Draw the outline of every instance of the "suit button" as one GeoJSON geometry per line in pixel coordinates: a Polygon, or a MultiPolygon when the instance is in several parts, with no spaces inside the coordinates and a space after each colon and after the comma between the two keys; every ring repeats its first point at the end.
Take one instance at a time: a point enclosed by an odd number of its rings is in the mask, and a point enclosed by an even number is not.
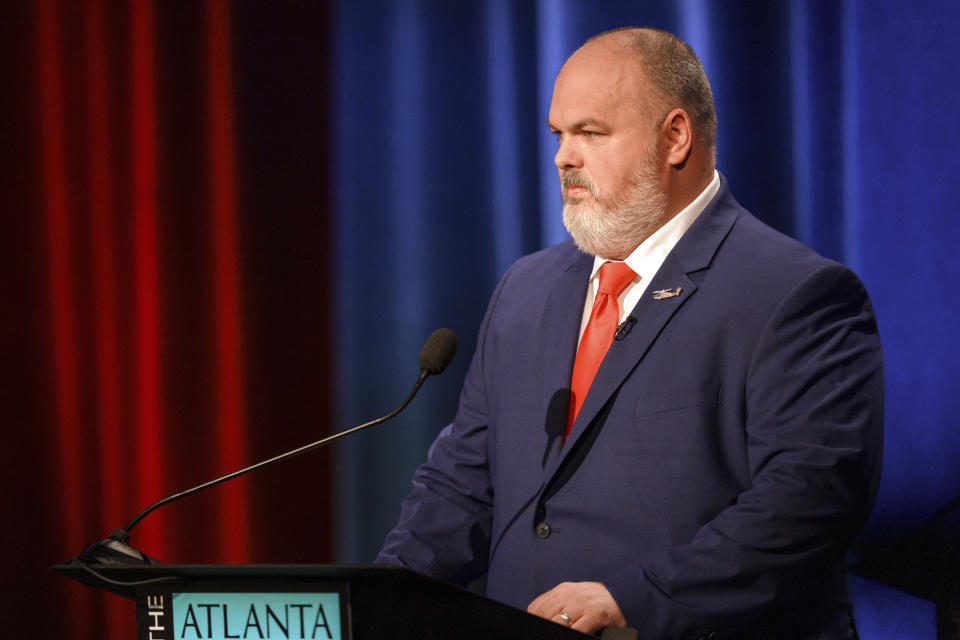
{"type": "Polygon", "coordinates": [[[541,539],[545,539],[551,535],[551,528],[546,522],[542,522],[537,525],[535,530],[537,537],[541,539]]]}

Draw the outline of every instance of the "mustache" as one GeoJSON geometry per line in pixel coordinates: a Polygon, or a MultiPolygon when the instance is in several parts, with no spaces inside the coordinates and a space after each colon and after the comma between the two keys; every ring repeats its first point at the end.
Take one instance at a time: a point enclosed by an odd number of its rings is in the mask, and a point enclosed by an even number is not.
{"type": "Polygon", "coordinates": [[[593,195],[595,199],[598,196],[597,189],[595,185],[589,180],[578,170],[573,169],[564,172],[561,178],[561,185],[565,197],[566,191],[568,187],[579,187],[588,189],[593,195]]]}

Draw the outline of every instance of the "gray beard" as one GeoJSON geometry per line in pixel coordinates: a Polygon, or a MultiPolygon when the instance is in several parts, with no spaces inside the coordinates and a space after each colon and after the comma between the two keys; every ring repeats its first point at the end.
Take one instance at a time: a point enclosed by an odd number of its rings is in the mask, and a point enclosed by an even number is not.
{"type": "Polygon", "coordinates": [[[639,244],[653,233],[661,223],[666,212],[667,202],[666,194],[658,181],[655,156],[651,154],[629,179],[623,193],[613,195],[608,204],[595,187],[576,173],[564,176],[564,183],[573,183],[589,188],[594,197],[588,202],[565,202],[563,209],[563,223],[578,247],[586,253],[603,258],[621,260],[627,257],[639,244]]]}

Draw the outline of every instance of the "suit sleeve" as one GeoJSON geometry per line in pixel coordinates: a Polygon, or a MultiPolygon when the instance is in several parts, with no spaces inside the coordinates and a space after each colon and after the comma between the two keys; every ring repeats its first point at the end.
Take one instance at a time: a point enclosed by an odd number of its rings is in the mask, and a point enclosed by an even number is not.
{"type": "Polygon", "coordinates": [[[486,572],[491,531],[493,492],[491,484],[487,444],[487,411],[484,372],[491,365],[484,362],[484,346],[489,325],[504,286],[511,273],[509,269],[496,288],[480,328],[477,346],[463,386],[455,421],[444,428],[430,448],[427,460],[414,474],[412,491],[402,503],[398,524],[389,532],[376,563],[405,566],[426,575],[464,586],[486,572]]]}
{"type": "Polygon", "coordinates": [[[736,634],[736,627],[809,593],[836,566],[864,523],[874,500],[880,468],[883,392],[881,349],[872,307],[860,281],[848,269],[832,264],[805,277],[776,306],[757,341],[749,366],[745,389],[745,436],[752,484],[735,502],[703,526],[689,543],[670,547],[604,581],[630,624],[638,629],[642,638],[724,637],[736,634]]]}

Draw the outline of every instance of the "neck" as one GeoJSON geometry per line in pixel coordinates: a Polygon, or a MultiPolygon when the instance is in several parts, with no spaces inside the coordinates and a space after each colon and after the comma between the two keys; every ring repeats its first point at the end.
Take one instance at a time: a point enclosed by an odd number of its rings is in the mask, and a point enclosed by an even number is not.
{"type": "Polygon", "coordinates": [[[689,205],[712,181],[715,171],[714,162],[696,163],[701,166],[697,166],[690,161],[679,167],[672,166],[667,169],[668,175],[666,180],[667,198],[667,212],[661,224],[665,223],[689,205]]]}

